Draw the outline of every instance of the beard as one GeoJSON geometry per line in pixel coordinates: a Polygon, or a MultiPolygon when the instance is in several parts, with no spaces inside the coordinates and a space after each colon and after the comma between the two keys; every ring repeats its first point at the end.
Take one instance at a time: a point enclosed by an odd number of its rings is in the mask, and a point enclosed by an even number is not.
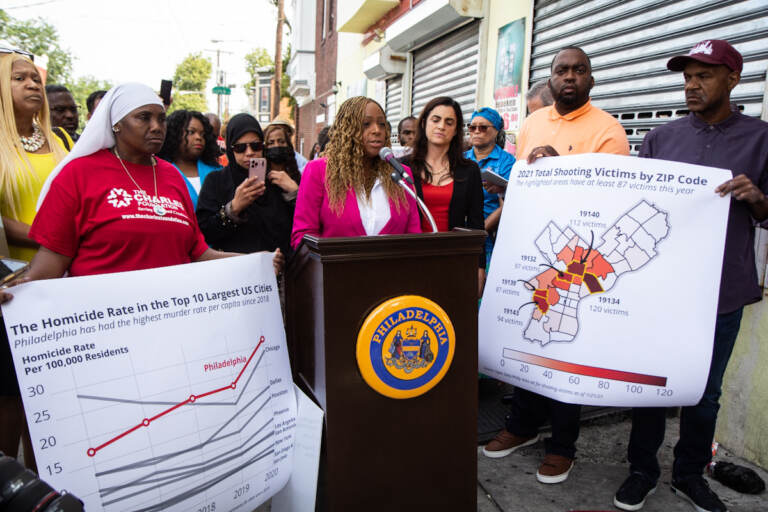
{"type": "Polygon", "coordinates": [[[556,102],[567,106],[571,106],[578,105],[580,102],[584,102],[584,100],[578,93],[574,92],[569,94],[558,94],[555,100],[556,102]]]}

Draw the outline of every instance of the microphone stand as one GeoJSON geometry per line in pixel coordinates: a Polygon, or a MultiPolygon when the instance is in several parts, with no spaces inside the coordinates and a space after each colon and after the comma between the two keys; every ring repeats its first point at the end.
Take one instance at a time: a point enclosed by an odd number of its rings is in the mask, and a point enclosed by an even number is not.
{"type": "Polygon", "coordinates": [[[397,172],[392,172],[390,177],[416,201],[420,209],[429,222],[433,233],[437,233],[438,231],[436,224],[432,215],[428,208],[413,190],[406,184],[401,175],[397,172]]]}

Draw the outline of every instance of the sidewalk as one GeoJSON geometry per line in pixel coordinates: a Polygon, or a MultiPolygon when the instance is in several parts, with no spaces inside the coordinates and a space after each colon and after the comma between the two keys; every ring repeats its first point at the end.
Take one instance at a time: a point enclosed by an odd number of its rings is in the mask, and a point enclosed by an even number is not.
{"type": "MultiPolygon", "coordinates": [[[[561,484],[547,485],[538,483],[535,477],[539,462],[543,456],[543,442],[527,448],[500,459],[492,459],[484,456],[478,447],[478,512],[518,512],[617,511],[612,503],[614,494],[627,475],[626,451],[631,423],[627,413],[620,413],[582,424],[576,463],[567,481],[561,484]]],[[[678,418],[667,419],[666,440],[658,456],[663,470],[656,493],[647,500],[643,512],[692,512],[694,508],[671,493],[669,485],[672,451],[679,428],[678,418]]],[[[711,485],[731,512],[751,512],[768,511],[768,491],[758,495],[743,495],[710,479],[711,485]]],[[[753,468],[768,483],[768,472],[729,454],[722,445],[715,460],[732,462],[753,468]]]]}

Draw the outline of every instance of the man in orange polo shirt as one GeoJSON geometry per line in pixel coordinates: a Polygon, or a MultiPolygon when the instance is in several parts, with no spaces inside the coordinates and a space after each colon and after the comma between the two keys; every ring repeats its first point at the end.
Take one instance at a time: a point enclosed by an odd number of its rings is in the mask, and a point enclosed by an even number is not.
{"type": "MultiPolygon", "coordinates": [[[[589,94],[594,84],[589,56],[579,47],[565,47],[557,53],[551,65],[551,74],[548,85],[555,101],[554,105],[538,109],[525,119],[517,140],[517,155],[531,163],[540,157],[588,153],[609,153],[629,155],[629,144],[624,129],[614,117],[591,104],[589,94]]],[[[538,430],[548,419],[552,428],[552,436],[545,441],[545,457],[535,477],[542,483],[557,483],[565,481],[573,465],[575,454],[575,445],[579,432],[580,406],[557,401],[517,387],[505,428],[482,450],[486,456],[494,458],[503,457],[522,447],[536,443],[539,438],[538,430]]]]}

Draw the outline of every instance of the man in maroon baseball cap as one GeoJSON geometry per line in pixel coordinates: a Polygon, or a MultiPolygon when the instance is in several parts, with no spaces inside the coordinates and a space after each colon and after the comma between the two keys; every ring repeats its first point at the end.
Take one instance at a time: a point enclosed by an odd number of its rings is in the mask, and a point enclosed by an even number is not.
{"type": "MultiPolygon", "coordinates": [[[[686,103],[690,114],[653,129],[645,137],[638,156],[730,169],[735,177],[711,189],[713,194],[730,197],[729,214],[714,336],[714,340],[701,339],[701,351],[712,351],[710,370],[702,397],[697,404],[681,408],[680,437],[674,449],[671,490],[700,512],[726,512],[727,508],[703,477],[703,471],[713,458],[711,448],[717,417],[723,377],[738,334],[744,307],[762,298],[755,265],[753,220],[763,221],[768,215],[768,123],[743,114],[731,106],[731,92],[739,83],[743,62],[742,56],[725,40],[705,40],[695,45],[688,54],[671,58],[666,66],[672,71],[682,71],[686,103]]],[[[642,508],[648,496],[654,492],[661,473],[656,454],[664,441],[665,413],[664,408],[636,408],[633,412],[632,430],[628,447],[629,475],[614,496],[614,505],[621,510],[636,511],[642,508]]]]}
{"type": "Polygon", "coordinates": [[[725,40],[713,40],[704,40],[697,44],[690,50],[688,54],[674,57],[667,62],[667,68],[672,71],[684,71],[686,65],[692,60],[711,65],[725,65],[732,71],[741,73],[743,66],[743,60],[742,55],[725,40]]]}

